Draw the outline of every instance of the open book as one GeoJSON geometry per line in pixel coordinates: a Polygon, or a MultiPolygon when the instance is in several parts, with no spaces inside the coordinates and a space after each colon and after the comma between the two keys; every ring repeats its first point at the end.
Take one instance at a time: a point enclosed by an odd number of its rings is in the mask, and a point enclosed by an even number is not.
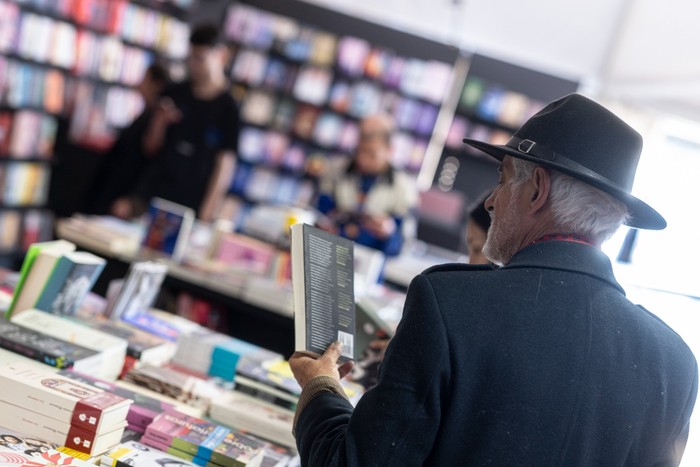
{"type": "Polygon", "coordinates": [[[295,333],[295,350],[308,352],[318,355],[322,354],[333,341],[340,341],[343,345],[341,361],[352,359],[354,355],[355,313],[353,274],[353,242],[306,224],[296,224],[291,227],[291,251],[295,333]]]}

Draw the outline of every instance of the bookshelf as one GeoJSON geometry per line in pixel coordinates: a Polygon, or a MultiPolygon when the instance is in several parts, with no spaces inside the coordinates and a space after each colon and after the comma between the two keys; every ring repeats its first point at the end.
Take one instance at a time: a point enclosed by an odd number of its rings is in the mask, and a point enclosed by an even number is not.
{"type": "Polygon", "coordinates": [[[417,232],[418,239],[453,251],[466,252],[463,233],[467,215],[494,187],[498,179],[496,160],[466,145],[461,141],[466,137],[489,142],[493,144],[504,144],[517,129],[531,116],[552,100],[575,91],[579,82],[477,54],[464,56],[468,67],[456,100],[456,107],[434,175],[431,188],[422,194],[422,205],[417,232]]]}
{"type": "Polygon", "coordinates": [[[133,87],[139,83],[147,66],[156,59],[166,64],[175,76],[182,76],[189,32],[186,16],[193,0],[77,0],[69,1],[17,0],[0,0],[0,223],[12,227],[0,243],[0,261],[11,267],[14,256],[21,255],[28,236],[34,241],[53,237],[53,216],[67,213],[62,208],[78,198],[93,174],[102,152],[111,146],[118,131],[130,122],[142,110],[141,98],[133,87]],[[35,219],[38,215],[42,220],[37,239],[35,219]]]}
{"type": "Polygon", "coordinates": [[[357,144],[359,119],[374,113],[386,112],[394,116],[397,124],[393,158],[396,166],[416,176],[420,169],[453,78],[454,63],[459,54],[456,48],[300,1],[250,0],[230,3],[224,18],[222,29],[232,53],[230,72],[233,94],[241,103],[241,130],[239,148],[239,163],[229,191],[245,202],[260,202],[306,206],[311,203],[315,192],[315,180],[328,166],[343,161],[357,144]]]}

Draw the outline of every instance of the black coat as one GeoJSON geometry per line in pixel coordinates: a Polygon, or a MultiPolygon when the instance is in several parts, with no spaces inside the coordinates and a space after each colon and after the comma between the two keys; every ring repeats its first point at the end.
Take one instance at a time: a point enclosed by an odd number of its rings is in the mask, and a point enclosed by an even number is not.
{"type": "Polygon", "coordinates": [[[363,396],[355,410],[337,394],[325,393],[313,399],[300,414],[296,429],[297,441],[304,465],[406,466],[411,465],[449,466],[456,465],[535,466],[632,466],[677,465],[687,440],[689,420],[697,392],[697,364],[685,342],[657,317],[628,301],[613,275],[609,260],[599,249],[575,243],[552,241],[532,245],[517,253],[509,264],[497,270],[460,264],[433,267],[415,278],[409,288],[403,318],[381,366],[379,384],[363,396]]]}

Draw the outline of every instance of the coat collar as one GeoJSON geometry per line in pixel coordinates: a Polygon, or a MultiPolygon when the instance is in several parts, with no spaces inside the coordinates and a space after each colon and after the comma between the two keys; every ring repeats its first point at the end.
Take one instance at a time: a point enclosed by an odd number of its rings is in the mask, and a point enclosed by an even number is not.
{"type": "Polygon", "coordinates": [[[576,243],[560,241],[548,241],[527,246],[515,254],[509,263],[505,265],[500,269],[531,268],[541,268],[565,271],[589,275],[605,282],[618,289],[621,293],[626,294],[615,278],[609,258],[599,249],[594,247],[576,243]]]}

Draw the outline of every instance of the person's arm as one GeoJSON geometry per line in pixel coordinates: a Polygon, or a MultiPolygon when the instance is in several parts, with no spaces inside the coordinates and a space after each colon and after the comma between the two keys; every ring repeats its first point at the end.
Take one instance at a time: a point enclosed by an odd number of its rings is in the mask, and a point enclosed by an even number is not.
{"type": "Polygon", "coordinates": [[[218,152],[214,169],[210,178],[207,190],[199,211],[199,218],[206,222],[211,222],[219,212],[230,185],[233,175],[235,167],[235,153],[230,150],[218,152]]]}
{"type": "Polygon", "coordinates": [[[290,359],[290,365],[303,389],[295,425],[295,434],[302,464],[310,466],[422,465],[432,450],[441,422],[444,396],[448,394],[450,372],[449,351],[446,333],[432,288],[426,276],[418,275],[409,288],[403,317],[396,334],[390,343],[380,371],[378,384],[364,394],[354,410],[348,401],[333,390],[337,377],[320,371],[315,379],[313,372],[305,371],[303,365],[311,359],[297,354],[290,359]],[[307,397],[308,391],[314,391],[313,397],[307,397]]]}
{"type": "Polygon", "coordinates": [[[143,138],[143,151],[145,155],[151,157],[156,155],[160,150],[165,139],[165,134],[169,125],[180,120],[183,117],[171,98],[166,96],[161,98],[153,114],[143,138]]]}

